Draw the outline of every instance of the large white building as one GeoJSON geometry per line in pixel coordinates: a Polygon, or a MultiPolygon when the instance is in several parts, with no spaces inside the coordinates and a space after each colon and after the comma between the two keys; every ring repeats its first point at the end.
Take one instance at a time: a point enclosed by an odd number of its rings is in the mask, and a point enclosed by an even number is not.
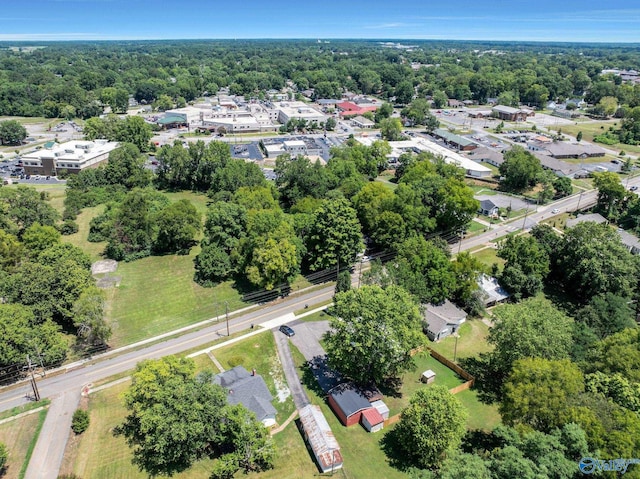
{"type": "Polygon", "coordinates": [[[319,122],[325,122],[328,117],[308,104],[300,101],[290,101],[286,102],[275,102],[270,109],[269,109],[273,118],[277,110],[277,120],[282,124],[286,124],[291,119],[303,119],[310,123],[313,121],[319,122]]]}
{"type": "Polygon", "coordinates": [[[106,140],[98,139],[93,141],[85,141],[75,140],[59,144],[51,142],[45,145],[45,148],[22,155],[22,160],[25,172],[27,174],[55,175],[64,170],[70,173],[77,173],[83,169],[95,167],[107,160],[110,153],[120,145],[116,142],[110,142],[106,140]]]}
{"type": "MultiPolygon", "coordinates": [[[[393,164],[397,162],[398,157],[405,152],[412,152],[416,153],[423,152],[428,152],[443,157],[446,163],[453,164],[465,170],[466,175],[473,177],[490,177],[492,174],[492,170],[478,163],[436,143],[423,138],[414,138],[410,140],[388,142],[392,149],[392,153],[387,156],[389,163],[393,164]]],[[[371,145],[375,139],[368,137],[358,137],[357,140],[366,145],[371,145]]]]}

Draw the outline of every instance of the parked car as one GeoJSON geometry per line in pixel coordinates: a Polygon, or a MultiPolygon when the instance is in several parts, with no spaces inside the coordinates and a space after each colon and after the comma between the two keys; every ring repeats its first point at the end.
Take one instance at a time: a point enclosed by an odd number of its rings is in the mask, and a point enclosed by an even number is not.
{"type": "Polygon", "coordinates": [[[632,186],[628,189],[630,189],[630,191],[634,191],[638,190],[638,186],[632,186]]]}
{"type": "Polygon", "coordinates": [[[557,214],[561,211],[557,208],[555,208],[552,210],[552,214],[557,214]]]}
{"type": "Polygon", "coordinates": [[[281,325],[279,329],[282,333],[289,337],[291,337],[295,335],[295,331],[290,327],[286,325],[281,325]]]}

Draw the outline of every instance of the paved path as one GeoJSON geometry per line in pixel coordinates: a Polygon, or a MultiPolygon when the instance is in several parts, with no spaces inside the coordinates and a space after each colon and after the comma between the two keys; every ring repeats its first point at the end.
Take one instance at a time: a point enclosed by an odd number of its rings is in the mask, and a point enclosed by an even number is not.
{"type": "Polygon", "coordinates": [[[75,389],[67,391],[53,398],[39,436],[26,472],[25,479],[56,479],[63,459],[73,415],[78,406],[80,398],[80,386],[75,389]]]}
{"type": "Polygon", "coordinates": [[[292,395],[294,403],[297,409],[299,409],[311,403],[310,402],[303,388],[295,366],[289,345],[289,340],[287,336],[276,330],[273,331],[280,361],[281,361],[285,377],[292,395]]]}

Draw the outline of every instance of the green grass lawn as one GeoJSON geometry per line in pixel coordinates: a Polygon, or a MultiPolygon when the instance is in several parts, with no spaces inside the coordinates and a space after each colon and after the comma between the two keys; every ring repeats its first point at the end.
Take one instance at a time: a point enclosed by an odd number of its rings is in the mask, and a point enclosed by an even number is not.
{"type": "Polygon", "coordinates": [[[486,227],[486,226],[476,221],[472,220],[469,224],[466,233],[467,236],[476,233],[485,231],[486,227]]]}
{"type": "Polygon", "coordinates": [[[47,412],[45,410],[38,413],[31,414],[4,424],[0,425],[0,442],[7,446],[9,455],[5,474],[2,475],[3,479],[15,479],[23,476],[28,464],[27,460],[33,450],[38,434],[47,412]]]}
{"type": "MultiPolygon", "coordinates": [[[[456,359],[471,357],[476,356],[481,353],[490,351],[492,349],[486,339],[490,328],[480,320],[474,319],[469,319],[459,329],[459,337],[457,341],[456,359]]],[[[443,339],[438,342],[430,343],[429,347],[452,361],[454,357],[454,349],[456,349],[456,337],[450,336],[443,339]]]]}
{"type": "Polygon", "coordinates": [[[471,252],[472,255],[489,268],[491,268],[494,263],[497,263],[500,268],[504,267],[505,260],[497,256],[497,249],[489,247],[484,247],[484,248],[471,252]]]}
{"type": "Polygon", "coordinates": [[[456,398],[458,398],[468,411],[467,426],[468,429],[481,429],[487,431],[492,430],[501,423],[501,418],[497,404],[488,405],[484,403],[478,398],[478,392],[474,389],[469,389],[456,394],[456,398]]]}
{"type": "Polygon", "coordinates": [[[89,232],[91,219],[103,213],[105,206],[103,205],[99,205],[95,207],[85,208],[80,212],[75,220],[78,226],[78,232],[74,234],[63,236],[61,241],[70,243],[80,248],[89,255],[93,262],[103,259],[102,254],[106,246],[106,242],[88,242],[87,239],[89,232]]]}
{"type": "MultiPolygon", "coordinates": [[[[274,398],[278,397],[278,391],[286,390],[286,381],[278,355],[273,334],[269,332],[265,332],[245,340],[211,352],[226,370],[242,364],[248,371],[255,369],[263,378],[274,398]]],[[[277,399],[272,402],[278,413],[276,419],[278,423],[283,423],[295,409],[291,395],[281,402],[277,399]]]]}
{"type": "Polygon", "coordinates": [[[200,248],[193,248],[189,255],[172,255],[148,257],[132,262],[120,262],[115,275],[122,277],[119,287],[107,290],[107,304],[106,313],[113,330],[113,336],[109,344],[115,347],[131,343],[223,314],[227,301],[230,312],[243,306],[240,295],[232,286],[232,282],[225,282],[213,288],[204,288],[193,282],[194,267],[192,262],[200,248]]]}

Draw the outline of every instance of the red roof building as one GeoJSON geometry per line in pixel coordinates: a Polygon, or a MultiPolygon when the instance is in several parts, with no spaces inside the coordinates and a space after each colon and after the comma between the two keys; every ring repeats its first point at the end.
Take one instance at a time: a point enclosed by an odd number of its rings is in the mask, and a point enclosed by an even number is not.
{"type": "Polygon", "coordinates": [[[345,117],[355,116],[362,115],[367,112],[372,112],[378,110],[378,105],[358,105],[352,102],[346,101],[337,104],[336,106],[340,111],[340,116],[345,117]]]}
{"type": "Polygon", "coordinates": [[[361,422],[362,424],[368,432],[376,432],[382,429],[384,425],[384,418],[377,409],[373,407],[362,412],[361,417],[361,422]]]}

